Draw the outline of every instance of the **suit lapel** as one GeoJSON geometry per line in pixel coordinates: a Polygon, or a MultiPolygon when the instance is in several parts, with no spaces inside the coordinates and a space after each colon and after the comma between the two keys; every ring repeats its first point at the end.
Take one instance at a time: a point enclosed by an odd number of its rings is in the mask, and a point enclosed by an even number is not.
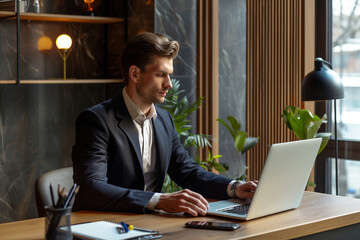
{"type": "Polygon", "coordinates": [[[114,107],[116,116],[119,122],[118,125],[121,130],[126,134],[130,141],[136,153],[137,158],[142,168],[144,166],[143,165],[140,147],[139,141],[138,134],[130,115],[127,109],[123,98],[122,91],[121,92],[114,100],[114,107]]]}
{"type": "MultiPolygon", "coordinates": [[[[157,191],[160,192],[162,187],[163,182],[167,169],[168,161],[170,152],[169,151],[169,137],[165,130],[162,120],[162,116],[158,115],[156,119],[151,122],[153,122],[153,126],[157,152],[156,155],[157,167],[159,169],[161,176],[159,176],[158,181],[157,191]]],[[[134,149],[136,153],[136,156],[142,168],[143,168],[143,164],[137,130],[136,129],[129,113],[127,109],[123,97],[122,90],[119,95],[114,98],[114,103],[115,115],[119,122],[118,125],[121,130],[126,134],[134,149]]],[[[157,110],[158,114],[161,112],[157,110]]]]}
{"type": "Polygon", "coordinates": [[[168,155],[169,153],[167,149],[168,149],[168,134],[166,134],[163,124],[160,119],[159,115],[154,121],[153,119],[153,127],[154,129],[157,148],[157,152],[158,151],[156,155],[158,160],[162,175],[165,177],[165,172],[166,174],[168,155]]]}

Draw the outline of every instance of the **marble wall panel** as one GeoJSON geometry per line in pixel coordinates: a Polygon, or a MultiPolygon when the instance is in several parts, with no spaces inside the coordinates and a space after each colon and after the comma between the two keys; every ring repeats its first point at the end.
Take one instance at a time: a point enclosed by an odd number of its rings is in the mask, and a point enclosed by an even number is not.
{"type": "MultiPolygon", "coordinates": [[[[169,39],[179,41],[180,49],[178,56],[174,61],[174,71],[171,77],[180,81],[181,89],[185,90],[184,94],[186,94],[190,103],[196,101],[196,23],[196,0],[178,0],[174,1],[160,0],[155,1],[155,32],[164,33],[169,39]]],[[[191,118],[192,130],[195,131],[196,127],[196,113],[192,113],[191,118]]]]}
{"type": "MultiPolygon", "coordinates": [[[[219,107],[219,117],[223,119],[230,115],[234,116],[241,122],[242,130],[245,130],[246,124],[246,0],[220,0],[219,3],[219,107]]],[[[229,164],[230,168],[229,173],[231,177],[236,176],[237,158],[233,139],[228,131],[224,126],[220,125],[219,130],[219,153],[224,156],[219,161],[229,164]]]]}

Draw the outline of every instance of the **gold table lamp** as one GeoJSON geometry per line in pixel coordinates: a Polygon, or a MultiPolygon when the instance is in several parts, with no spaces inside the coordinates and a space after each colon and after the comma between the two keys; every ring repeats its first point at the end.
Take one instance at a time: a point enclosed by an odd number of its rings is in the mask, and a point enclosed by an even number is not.
{"type": "Polygon", "coordinates": [[[56,40],[56,45],[58,49],[58,51],[63,60],[64,70],[64,80],[66,80],[66,60],[70,53],[72,49],[71,48],[72,44],[72,40],[70,36],[66,34],[62,34],[58,36],[56,40]]]}

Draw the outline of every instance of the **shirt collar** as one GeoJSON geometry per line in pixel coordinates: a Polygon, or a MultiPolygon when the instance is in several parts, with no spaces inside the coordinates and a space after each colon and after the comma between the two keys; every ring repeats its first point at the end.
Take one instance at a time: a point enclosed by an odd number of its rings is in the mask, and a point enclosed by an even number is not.
{"type": "Polygon", "coordinates": [[[127,93],[125,86],[123,89],[123,95],[125,104],[127,108],[132,119],[133,120],[137,122],[142,124],[146,119],[150,119],[152,118],[155,120],[157,116],[157,113],[154,104],[151,105],[150,110],[148,116],[145,115],[136,104],[129,96],[127,93]]]}

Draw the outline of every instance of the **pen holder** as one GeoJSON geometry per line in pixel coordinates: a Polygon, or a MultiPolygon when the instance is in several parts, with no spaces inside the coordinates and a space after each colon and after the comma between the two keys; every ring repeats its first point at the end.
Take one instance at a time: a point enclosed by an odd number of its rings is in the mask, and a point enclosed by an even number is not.
{"type": "Polygon", "coordinates": [[[48,240],[65,240],[72,239],[71,226],[71,222],[70,218],[71,212],[71,206],[66,208],[54,208],[49,206],[45,206],[46,217],[45,220],[45,239],[48,240]]]}

